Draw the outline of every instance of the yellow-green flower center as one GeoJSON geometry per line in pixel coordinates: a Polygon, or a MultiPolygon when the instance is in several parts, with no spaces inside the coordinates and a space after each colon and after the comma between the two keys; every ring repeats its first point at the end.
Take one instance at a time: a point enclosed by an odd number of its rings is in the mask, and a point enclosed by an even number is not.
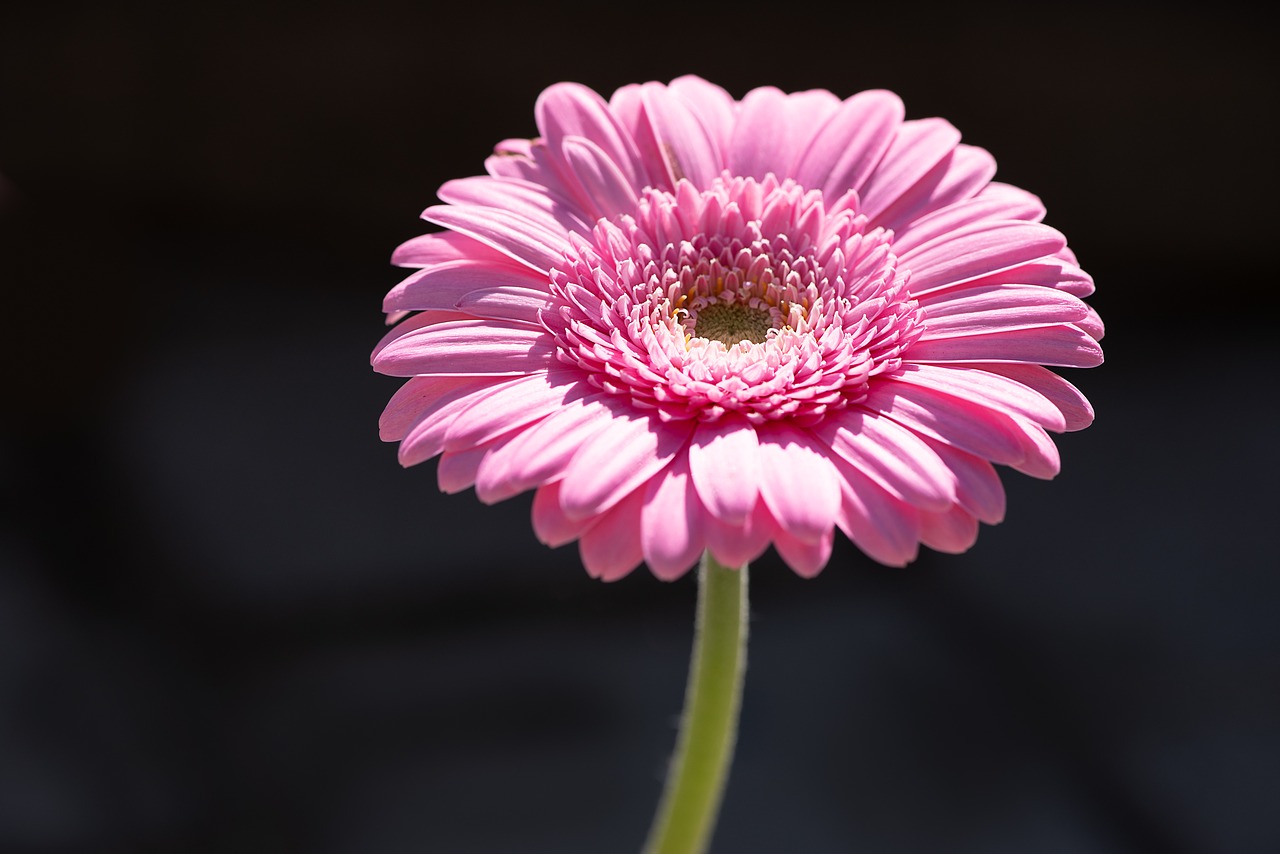
{"type": "Polygon", "coordinates": [[[731,347],[745,340],[755,343],[763,343],[771,329],[775,328],[770,312],[764,309],[751,307],[740,303],[716,303],[700,309],[697,313],[692,332],[692,336],[720,341],[727,347],[731,347]]]}

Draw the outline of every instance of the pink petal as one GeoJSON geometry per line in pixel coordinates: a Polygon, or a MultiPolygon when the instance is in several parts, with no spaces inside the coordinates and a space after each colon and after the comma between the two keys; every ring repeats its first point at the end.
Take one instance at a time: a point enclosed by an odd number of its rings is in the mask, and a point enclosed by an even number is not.
{"type": "Polygon", "coordinates": [[[1006,507],[1006,498],[1000,478],[993,466],[984,459],[933,439],[925,437],[926,442],[955,475],[957,485],[956,490],[957,503],[980,520],[988,524],[997,524],[1003,520],[1006,507]]]}
{"type": "Polygon", "coordinates": [[[431,326],[441,325],[447,322],[453,322],[471,319],[463,313],[451,310],[425,310],[401,322],[385,334],[376,345],[371,354],[371,364],[376,365],[379,355],[391,344],[405,337],[431,326]]]}
{"type": "Polygon", "coordinates": [[[486,503],[495,503],[529,489],[560,478],[582,445],[609,427],[617,416],[615,410],[621,411],[619,405],[607,396],[598,395],[571,401],[563,407],[525,429],[518,438],[485,459],[478,472],[476,487],[477,497],[486,503]]]}
{"type": "Polygon", "coordinates": [[[517,155],[498,153],[485,160],[485,170],[491,177],[524,181],[550,190],[559,196],[585,206],[585,200],[578,198],[575,183],[566,184],[563,179],[565,170],[559,154],[553,156],[543,139],[527,140],[524,152],[517,155]]]}
{"type": "Polygon", "coordinates": [[[473,316],[528,324],[541,328],[540,312],[551,309],[554,304],[552,297],[546,292],[523,287],[500,286],[472,290],[460,298],[456,305],[459,310],[473,316]]]}
{"type": "Polygon", "coordinates": [[[863,405],[891,418],[906,427],[925,437],[931,437],[997,463],[1010,464],[1021,462],[1025,454],[1020,437],[1004,417],[984,406],[931,389],[886,378],[872,384],[863,405]]]}
{"type": "Polygon", "coordinates": [[[1085,318],[1074,324],[1095,341],[1101,341],[1104,336],[1105,328],[1101,319],[1096,311],[1091,306],[1085,318]]]}
{"type": "Polygon", "coordinates": [[[1052,479],[1059,473],[1061,464],[1058,449],[1050,436],[1040,426],[1015,417],[1009,418],[1018,433],[1024,450],[1023,460],[1011,465],[1017,471],[1039,479],[1052,479]]]}
{"type": "Polygon", "coordinates": [[[896,497],[922,509],[943,510],[955,500],[955,477],[923,440],[910,430],[890,420],[857,407],[829,415],[813,432],[831,448],[833,453],[864,473],[896,497]]]}
{"type": "MultiPolygon", "coordinates": [[[[1046,213],[1044,205],[1039,197],[1021,188],[1005,183],[993,181],[989,183],[974,197],[957,205],[972,205],[971,211],[990,209],[992,219],[1012,219],[1037,222],[1041,221],[1046,213]]],[[[912,224],[913,229],[925,221],[920,220],[912,224]]]]}
{"type": "Polygon", "coordinates": [[[1066,423],[1061,411],[1042,395],[1022,384],[1007,377],[971,367],[908,364],[891,376],[895,380],[927,387],[1032,420],[1046,428],[1060,432],[1065,429],[1066,423]]]}
{"type": "Polygon", "coordinates": [[[731,525],[743,524],[756,504],[760,482],[763,477],[755,428],[740,417],[727,416],[715,421],[699,425],[692,438],[689,450],[689,462],[693,481],[702,503],[710,514],[731,525]]]}
{"type": "Polygon", "coordinates": [[[979,531],[978,520],[959,506],[955,506],[940,513],[928,512],[921,512],[921,537],[924,544],[937,551],[950,554],[959,554],[965,552],[975,544],[979,531]]]}
{"type": "Polygon", "coordinates": [[[860,186],[885,154],[904,115],[903,103],[895,94],[882,90],[872,90],[859,93],[846,100],[819,130],[793,170],[794,179],[805,188],[821,188],[826,199],[837,199],[850,189],[860,186]]]}
{"type": "Polygon", "coordinates": [[[1094,410],[1082,393],[1068,381],[1040,365],[1006,363],[1002,364],[976,364],[972,367],[1005,376],[1027,386],[1046,398],[1060,411],[1064,419],[1063,429],[1068,432],[1077,431],[1089,426],[1094,421],[1094,410]]]}
{"type": "Polygon", "coordinates": [[[945,207],[914,222],[895,236],[894,251],[900,256],[932,240],[941,238],[979,222],[1016,221],[1039,222],[1046,212],[1037,197],[1013,187],[993,184],[977,196],[945,207]]]}
{"type": "Polygon", "coordinates": [[[1095,367],[1103,362],[1103,353],[1097,342],[1086,333],[1071,325],[1021,329],[919,341],[912,345],[908,354],[911,360],[917,362],[961,363],[982,362],[1021,362],[1066,367],[1095,367]]]}
{"type": "Polygon", "coordinates": [[[718,562],[726,566],[738,568],[755,560],[768,548],[776,528],[763,502],[758,502],[752,514],[740,525],[730,525],[707,513],[703,517],[703,528],[707,548],[718,562]]]}
{"type": "Polygon", "coordinates": [[[445,450],[454,451],[484,443],[507,431],[540,419],[561,407],[568,401],[583,396],[584,378],[580,372],[553,367],[549,372],[535,374],[495,386],[454,419],[445,436],[444,444],[445,450]]]}
{"type": "Polygon", "coordinates": [[[513,382],[509,380],[503,383],[478,387],[461,386],[439,397],[429,410],[424,411],[407,431],[400,445],[398,454],[401,464],[406,467],[420,463],[441,453],[444,449],[445,436],[453,420],[461,413],[488,394],[495,388],[507,385],[513,382]]]}
{"type": "Polygon", "coordinates": [[[704,511],[695,491],[687,454],[678,454],[667,469],[650,479],[646,487],[641,518],[641,535],[644,557],[654,575],[663,580],[674,580],[685,574],[698,560],[704,548],[702,516],[704,511]]]}
{"type": "Polygon", "coordinates": [[[1043,224],[1014,221],[982,221],[933,239],[899,256],[900,265],[911,270],[911,291],[918,297],[924,296],[932,289],[963,282],[1049,256],[1065,245],[1065,239],[1059,232],[1043,224]]]}
{"type": "Polygon", "coordinates": [[[634,185],[641,188],[648,186],[665,190],[673,189],[664,159],[644,110],[641,84],[629,84],[615,91],[609,101],[610,111],[632,138],[638,155],[637,172],[640,178],[634,185]]]}
{"type": "Polygon", "coordinates": [[[514,431],[481,445],[457,451],[446,451],[442,454],[437,466],[437,482],[441,491],[451,495],[469,488],[474,484],[478,468],[484,458],[495,450],[511,440],[515,436],[514,431]]]}
{"type": "Polygon", "coordinates": [[[779,555],[790,568],[803,578],[812,578],[819,574],[830,558],[834,541],[834,528],[829,529],[817,540],[811,542],[795,537],[779,526],[773,536],[773,545],[779,555]]]}
{"type": "Polygon", "coordinates": [[[1087,317],[1088,307],[1076,297],[1050,288],[1014,285],[951,289],[920,301],[925,307],[925,330],[921,340],[1013,328],[1077,322],[1087,317]]]}
{"type": "Polygon", "coordinates": [[[596,517],[577,520],[569,519],[564,513],[559,500],[560,482],[556,481],[539,487],[535,493],[531,510],[531,519],[535,534],[539,541],[553,548],[561,546],[579,538],[583,533],[600,520],[596,517]]]}
{"type": "Polygon", "coordinates": [[[410,376],[424,374],[494,375],[520,375],[546,369],[554,361],[555,345],[553,337],[543,329],[516,322],[488,320],[461,320],[440,323],[413,331],[390,342],[374,356],[373,365],[379,372],[394,376],[410,376]]]}
{"type": "Polygon", "coordinates": [[[631,416],[614,419],[606,429],[585,442],[565,471],[561,494],[561,503],[569,517],[580,517],[602,513],[623,497],[639,487],[684,449],[695,423],[688,421],[664,423],[655,416],[631,416]]]}
{"type": "Polygon", "coordinates": [[[414,422],[429,409],[448,399],[452,399],[486,388],[495,387],[495,380],[490,377],[428,376],[411,378],[397,390],[388,403],[379,421],[380,437],[385,442],[401,441],[414,422]]]}
{"type": "Polygon", "coordinates": [[[669,89],[688,104],[707,131],[715,145],[720,161],[724,163],[736,118],[736,104],[731,96],[722,88],[693,75],[686,75],[672,80],[669,89]]]}
{"type": "Polygon", "coordinates": [[[685,177],[700,189],[708,187],[723,169],[724,165],[718,146],[686,103],[660,84],[650,83],[641,87],[641,95],[644,111],[672,184],[685,177]]]}
{"type": "MultiPolygon", "coordinates": [[[[1006,285],[1033,285],[1050,287],[1078,297],[1088,297],[1095,289],[1092,277],[1076,266],[1057,257],[1045,257],[975,278],[962,284],[966,288],[1006,285]]],[[[934,289],[931,295],[915,292],[916,297],[931,296],[945,291],[950,286],[944,285],[934,289]]]]}
{"type": "Polygon", "coordinates": [[[561,154],[563,141],[570,136],[586,138],[599,147],[620,170],[632,187],[642,187],[646,183],[643,170],[639,165],[639,155],[630,136],[599,95],[587,87],[574,83],[559,83],[543,91],[534,107],[537,125],[549,148],[555,154],[561,154]]]}
{"type": "Polygon", "coordinates": [[[519,179],[496,179],[485,175],[451,180],[440,187],[437,194],[442,201],[461,207],[495,208],[517,215],[554,234],[565,235],[570,231],[589,233],[591,226],[582,216],[576,205],[567,198],[543,186],[519,179]]]}
{"type": "Polygon", "coordinates": [[[974,196],[986,186],[996,171],[995,159],[985,150],[967,145],[959,145],[911,188],[874,218],[874,224],[896,231],[903,231],[920,218],[974,196]]]}
{"type": "Polygon", "coordinates": [[[935,118],[902,122],[895,137],[881,160],[862,186],[854,186],[861,198],[861,211],[874,221],[876,217],[909,191],[955,148],[960,138],[959,132],[944,120],[935,118]]]}
{"type": "Polygon", "coordinates": [[[393,253],[391,263],[403,267],[417,267],[461,261],[477,264],[488,263],[499,266],[510,266],[515,264],[510,257],[468,236],[453,231],[447,231],[417,236],[400,245],[393,253]]]}
{"type": "Polygon", "coordinates": [[[760,493],[771,514],[781,527],[792,535],[808,542],[817,542],[831,529],[840,505],[840,493],[835,471],[828,459],[828,448],[807,432],[781,422],[772,422],[757,428],[760,458],[763,471],[760,484],[760,493]]]}
{"type": "Polygon", "coordinates": [[[748,92],[739,106],[739,112],[727,153],[727,167],[733,175],[761,179],[770,171],[780,179],[788,176],[815,132],[838,107],[838,101],[830,93],[816,90],[788,95],[773,87],[762,87],[748,92]]]}
{"type": "Polygon", "coordinates": [[[904,566],[916,558],[920,536],[919,511],[911,505],[892,496],[873,482],[868,477],[839,458],[834,458],[833,463],[837,470],[841,494],[840,508],[836,516],[836,524],[863,552],[876,561],[891,566],[904,566]]]}
{"type": "Polygon", "coordinates": [[[640,531],[645,489],[641,487],[623,498],[580,537],[579,544],[580,555],[588,574],[603,581],[612,581],[620,579],[636,568],[643,561],[643,551],[640,531]]]}
{"type": "Polygon", "coordinates": [[[383,311],[438,309],[455,309],[462,298],[473,291],[486,288],[503,287],[545,290],[548,281],[545,274],[535,274],[524,267],[500,266],[485,262],[456,261],[442,264],[433,264],[415,272],[391,289],[383,301],[383,311]]]}
{"type": "Polygon", "coordinates": [[[544,273],[552,268],[563,264],[565,251],[569,246],[567,239],[560,234],[550,231],[519,215],[494,208],[471,206],[439,205],[428,208],[421,216],[428,221],[461,232],[508,255],[532,269],[544,273]]]}
{"type": "Polygon", "coordinates": [[[571,136],[566,138],[562,145],[562,154],[582,195],[591,202],[593,212],[597,217],[610,218],[621,213],[634,211],[637,199],[637,190],[617,165],[602,149],[589,139],[571,136]]]}

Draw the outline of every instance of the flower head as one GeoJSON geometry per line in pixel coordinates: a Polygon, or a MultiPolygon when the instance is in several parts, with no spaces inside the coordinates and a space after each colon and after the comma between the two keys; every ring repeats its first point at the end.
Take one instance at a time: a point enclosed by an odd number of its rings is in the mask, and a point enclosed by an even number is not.
{"type": "Polygon", "coordinates": [[[534,488],[533,525],[549,546],[577,540],[588,572],[612,580],[646,562],[659,578],[678,578],[708,549],[721,563],[740,566],[772,546],[797,573],[815,575],[829,559],[836,527],[880,563],[902,565],[915,558],[920,543],[952,553],[973,545],[980,522],[1000,522],[1005,498],[993,462],[1043,479],[1056,475],[1060,461],[1047,431],[1080,430],[1092,421],[1092,409],[1076,388],[1044,366],[1089,367],[1102,362],[1099,317],[1080,299],[1094,290],[1060,233],[1040,222],[1045,212],[1036,196],[993,180],[994,160],[941,119],[907,120],[897,96],[872,90],[841,101],[826,91],[752,90],[740,103],[704,79],[686,78],[621,88],[608,101],[576,83],[552,86],[537,100],[538,139],[501,142],[482,176],[447,182],[423,218],[446,229],[407,241],[392,260],[417,270],[389,293],[384,306],[397,325],[373,352],[378,371],[410,378],[389,403],[380,426],[406,466],[440,455],[439,486],[450,493],[474,486],[481,501],[494,502],[534,488]]]}

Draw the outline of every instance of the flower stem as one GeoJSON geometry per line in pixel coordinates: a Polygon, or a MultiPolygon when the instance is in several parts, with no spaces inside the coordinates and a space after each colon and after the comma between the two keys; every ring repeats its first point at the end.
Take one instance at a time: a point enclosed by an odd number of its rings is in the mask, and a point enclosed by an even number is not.
{"type": "Polygon", "coordinates": [[[735,569],[722,565],[706,552],[699,571],[699,590],[694,645],[679,736],[660,804],[644,850],[646,854],[702,854],[708,850],[734,751],[746,660],[748,593],[748,566],[735,569]]]}

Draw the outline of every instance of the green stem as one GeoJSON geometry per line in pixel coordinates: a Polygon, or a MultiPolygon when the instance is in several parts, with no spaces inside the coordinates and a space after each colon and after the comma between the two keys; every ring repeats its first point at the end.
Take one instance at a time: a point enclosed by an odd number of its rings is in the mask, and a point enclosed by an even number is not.
{"type": "Polygon", "coordinates": [[[679,737],[660,804],[644,850],[646,854],[702,854],[708,849],[733,756],[746,660],[748,593],[748,568],[734,569],[721,565],[708,553],[704,554],[699,573],[699,589],[694,646],[679,737]]]}

